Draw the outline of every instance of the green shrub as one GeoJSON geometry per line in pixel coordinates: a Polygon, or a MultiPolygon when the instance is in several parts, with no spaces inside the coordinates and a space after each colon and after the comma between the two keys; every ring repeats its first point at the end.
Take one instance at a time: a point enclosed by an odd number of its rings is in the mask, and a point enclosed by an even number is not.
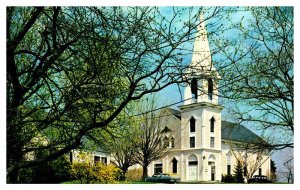
{"type": "Polygon", "coordinates": [[[238,161],[236,166],[235,167],[234,176],[237,183],[244,183],[243,171],[243,167],[241,162],[239,161],[238,161]]]}
{"type": "Polygon", "coordinates": [[[128,170],[125,176],[126,176],[126,180],[129,181],[138,181],[142,180],[143,171],[142,168],[134,168],[132,169],[128,169],[128,170]]]}
{"type": "Polygon", "coordinates": [[[40,184],[47,183],[61,183],[61,182],[70,180],[71,174],[70,172],[71,168],[70,163],[66,157],[63,156],[51,162],[47,162],[37,166],[23,169],[19,171],[18,183],[36,183],[40,184]]]}
{"type": "Polygon", "coordinates": [[[222,175],[222,182],[227,183],[235,183],[236,181],[234,176],[230,175],[224,175],[226,176],[222,175]]]}
{"type": "Polygon", "coordinates": [[[120,175],[122,174],[120,169],[113,165],[112,164],[106,165],[102,163],[99,162],[95,164],[87,163],[74,163],[72,166],[72,176],[75,180],[79,180],[82,183],[114,183],[118,180],[120,175]]]}

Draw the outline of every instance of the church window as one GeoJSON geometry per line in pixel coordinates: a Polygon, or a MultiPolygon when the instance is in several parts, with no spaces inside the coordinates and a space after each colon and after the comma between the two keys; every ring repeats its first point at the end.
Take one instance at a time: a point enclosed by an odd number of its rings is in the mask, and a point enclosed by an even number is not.
{"type": "Polygon", "coordinates": [[[195,148],[195,137],[190,137],[190,148],[195,148]]]}
{"type": "Polygon", "coordinates": [[[191,166],[192,165],[198,165],[198,162],[196,161],[189,161],[189,165],[191,166]]]}
{"type": "Polygon", "coordinates": [[[248,173],[247,168],[245,165],[243,169],[244,173],[244,176],[247,176],[248,173]]]}
{"type": "Polygon", "coordinates": [[[227,165],[227,175],[231,175],[231,165],[227,165]]]}
{"type": "Polygon", "coordinates": [[[259,168],[259,175],[262,175],[262,168],[259,168]]]}
{"type": "Polygon", "coordinates": [[[208,99],[211,100],[212,100],[213,94],[213,80],[212,79],[208,79],[208,99]]]}
{"type": "Polygon", "coordinates": [[[214,133],[214,130],[215,120],[213,116],[210,120],[210,132],[214,133]]]}
{"type": "Polygon", "coordinates": [[[213,148],[214,148],[214,141],[215,141],[214,137],[210,137],[210,147],[213,148]]]}
{"type": "Polygon", "coordinates": [[[227,175],[231,175],[231,156],[229,152],[227,155],[227,175]]]}
{"type": "Polygon", "coordinates": [[[175,138],[173,136],[171,139],[171,148],[174,148],[175,146],[175,138]]]}
{"type": "Polygon", "coordinates": [[[158,174],[162,173],[162,171],[163,165],[161,164],[154,164],[154,174],[158,174]]]}
{"type": "Polygon", "coordinates": [[[190,131],[191,133],[195,132],[195,119],[192,117],[190,120],[190,131]]]}
{"type": "Polygon", "coordinates": [[[178,162],[175,157],[172,161],[172,173],[175,173],[173,174],[177,173],[177,166],[178,162]]]}
{"type": "Polygon", "coordinates": [[[194,77],[191,82],[191,87],[192,97],[192,101],[195,102],[197,100],[198,96],[198,86],[197,81],[194,77]]]}
{"type": "Polygon", "coordinates": [[[163,146],[164,148],[168,148],[169,146],[169,141],[167,137],[166,136],[163,140],[163,146]]]}

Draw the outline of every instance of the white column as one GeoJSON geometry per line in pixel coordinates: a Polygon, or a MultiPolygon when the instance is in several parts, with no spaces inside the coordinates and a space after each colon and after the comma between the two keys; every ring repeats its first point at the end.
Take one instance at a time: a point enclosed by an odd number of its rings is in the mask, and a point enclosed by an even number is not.
{"type": "Polygon", "coordinates": [[[168,156],[167,154],[165,161],[166,172],[164,173],[169,173],[169,164],[168,159],[169,161],[168,156]]]}
{"type": "Polygon", "coordinates": [[[182,180],[184,180],[184,163],[183,154],[181,151],[180,160],[180,169],[181,167],[180,172],[181,174],[180,175],[182,180]]]}
{"type": "Polygon", "coordinates": [[[148,175],[151,176],[153,175],[153,162],[151,162],[147,168],[148,172],[148,175]]]}
{"type": "Polygon", "coordinates": [[[202,157],[200,153],[198,156],[198,165],[197,174],[198,172],[197,176],[197,180],[200,181],[201,179],[200,174],[201,176],[201,159],[202,157]]]}
{"type": "Polygon", "coordinates": [[[188,165],[188,158],[183,159],[185,160],[185,177],[186,175],[185,179],[188,180],[188,174],[189,170],[188,165]]]}
{"type": "Polygon", "coordinates": [[[205,114],[206,116],[205,111],[204,109],[202,113],[201,126],[201,143],[202,141],[201,146],[201,148],[206,148],[206,142],[205,144],[206,135],[205,128],[206,130],[205,123],[205,114]]]}

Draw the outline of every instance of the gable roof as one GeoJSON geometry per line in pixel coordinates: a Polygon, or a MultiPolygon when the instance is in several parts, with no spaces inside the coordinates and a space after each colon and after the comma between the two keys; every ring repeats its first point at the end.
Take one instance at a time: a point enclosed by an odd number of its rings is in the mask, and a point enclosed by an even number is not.
{"type": "Polygon", "coordinates": [[[170,108],[164,108],[172,114],[179,119],[181,119],[181,112],[178,110],[170,108]]]}
{"type": "MultiPolygon", "coordinates": [[[[244,126],[237,123],[230,122],[226,121],[221,121],[221,139],[223,140],[227,140],[240,142],[253,143],[261,142],[266,143],[263,139],[253,132],[244,126]]],[[[169,108],[166,108],[169,112],[179,119],[181,119],[181,112],[178,110],[173,109],[169,108]]]]}
{"type": "Polygon", "coordinates": [[[221,139],[224,140],[228,140],[241,142],[254,143],[262,142],[263,140],[263,139],[250,130],[245,127],[245,126],[235,123],[224,121],[222,121],[221,124],[221,139]]]}

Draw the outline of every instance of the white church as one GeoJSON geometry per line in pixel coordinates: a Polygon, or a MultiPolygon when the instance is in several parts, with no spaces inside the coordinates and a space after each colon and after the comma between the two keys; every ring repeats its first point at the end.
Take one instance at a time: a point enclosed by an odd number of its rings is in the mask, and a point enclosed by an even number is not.
{"type": "Polygon", "coordinates": [[[198,33],[195,41],[190,70],[189,68],[185,73],[189,84],[185,86],[184,94],[185,104],[180,106],[176,110],[168,108],[161,111],[162,119],[165,135],[163,140],[168,149],[167,155],[163,158],[152,162],[148,168],[148,175],[152,175],[158,173],[167,173],[173,176],[178,177],[183,181],[221,181],[222,175],[233,175],[236,164],[238,159],[244,163],[244,174],[247,178],[247,173],[252,172],[252,174],[270,175],[270,154],[266,151],[259,153],[246,149],[236,148],[240,145],[246,145],[262,139],[245,127],[241,125],[229,122],[223,121],[221,113],[223,107],[218,104],[218,81],[222,79],[213,65],[206,31],[203,16],[200,16],[201,23],[198,27],[198,33]]]}

